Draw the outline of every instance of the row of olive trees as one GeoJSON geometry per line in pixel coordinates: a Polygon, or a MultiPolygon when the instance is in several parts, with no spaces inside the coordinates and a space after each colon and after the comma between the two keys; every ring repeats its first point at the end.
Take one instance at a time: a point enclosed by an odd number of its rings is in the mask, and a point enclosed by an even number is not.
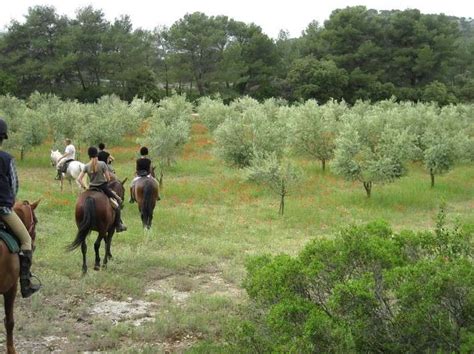
{"type": "Polygon", "coordinates": [[[189,140],[191,125],[192,104],[186,100],[185,96],[174,95],[160,101],[159,105],[136,98],[130,103],[121,100],[116,96],[103,96],[95,103],[85,104],[74,101],[64,101],[53,95],[47,94],[40,94],[35,92],[26,100],[21,100],[11,96],[0,96],[0,115],[6,119],[9,125],[10,137],[6,143],[8,148],[20,150],[22,159],[25,152],[34,146],[42,144],[48,137],[52,139],[54,147],[60,148],[64,137],[72,138],[77,146],[96,144],[103,142],[110,146],[119,144],[126,135],[139,137],[137,141],[148,146],[151,153],[159,163],[161,185],[164,171],[175,161],[185,144],[189,140]]]}
{"type": "Polygon", "coordinates": [[[37,145],[41,144],[48,138],[52,139],[54,147],[60,147],[62,140],[66,137],[73,139],[77,145],[97,144],[103,142],[112,145],[120,143],[125,135],[136,135],[146,119],[154,115],[158,108],[155,104],[136,98],[130,104],[121,100],[116,96],[103,96],[95,104],[83,104],[76,101],[63,101],[54,95],[34,93],[26,100],[21,100],[11,96],[0,96],[0,113],[9,123],[10,137],[7,143],[9,147],[20,150],[22,159],[25,152],[37,145]]]}
{"type": "MultiPolygon", "coordinates": [[[[332,161],[332,170],[347,179],[361,182],[370,198],[373,184],[390,182],[404,175],[409,161],[421,161],[431,177],[431,187],[435,182],[435,176],[449,171],[457,161],[472,159],[474,127],[472,120],[474,109],[472,105],[449,106],[442,108],[432,104],[398,103],[388,100],[373,104],[362,101],[351,107],[343,102],[330,101],[322,106],[311,100],[292,106],[274,99],[268,100],[261,104],[245,96],[227,106],[219,99],[202,98],[197,109],[202,120],[213,133],[216,141],[216,154],[229,164],[245,168],[251,168],[252,172],[247,174],[250,178],[259,168],[268,169],[268,161],[264,162],[266,156],[272,156],[273,162],[281,160],[280,168],[272,170],[282,179],[282,167],[290,154],[302,155],[320,161],[324,171],[328,161],[332,161]]],[[[267,177],[267,185],[276,179],[267,177]]]]}

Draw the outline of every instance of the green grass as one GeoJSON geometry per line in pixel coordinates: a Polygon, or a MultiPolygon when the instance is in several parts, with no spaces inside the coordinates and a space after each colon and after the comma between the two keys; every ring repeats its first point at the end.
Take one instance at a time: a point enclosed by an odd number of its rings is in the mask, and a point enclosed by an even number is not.
{"type": "MultiPolygon", "coordinates": [[[[329,171],[322,172],[318,162],[297,160],[305,175],[304,181],[287,197],[284,217],[278,215],[279,197],[259,186],[243,181],[241,172],[229,167],[212,157],[212,142],[202,126],[195,124],[193,136],[177,164],[165,171],[162,198],[155,211],[152,231],[148,236],[144,234],[136,205],[126,205],[122,217],[130,230],[114,236],[112,247],[113,258],[107,270],[92,271],[95,233],[88,237],[88,276],[81,277],[82,258],[79,250],[68,254],[64,249],[75,237],[74,207],[77,194],[71,193],[68,185],[62,194],[54,178],[55,170],[49,165],[49,146],[40,146],[27,153],[25,160],[18,162],[21,186],[19,199],[42,200],[38,208],[37,248],[33,268],[43,281],[44,289],[31,300],[18,300],[16,336],[19,350],[24,351],[33,346],[39,351],[48,351],[44,337],[51,336],[69,339],[60,349],[68,351],[86,351],[149,352],[190,349],[195,352],[220,352],[224,329],[239,312],[241,303],[246,301],[245,292],[225,293],[230,289],[239,289],[244,275],[244,261],[250,255],[283,252],[296,255],[311,238],[332,234],[345,225],[385,218],[395,230],[432,228],[439,204],[446,200],[451,218],[472,225],[474,221],[472,214],[474,191],[473,166],[463,164],[444,176],[437,177],[435,188],[430,188],[429,176],[420,165],[412,164],[407,176],[390,184],[373,186],[372,198],[368,199],[361,184],[344,181],[329,171]],[[154,304],[153,315],[155,321],[136,326],[128,322],[113,324],[108,318],[90,315],[90,309],[102,299],[128,300],[147,300],[154,304]],[[190,294],[184,302],[177,302],[170,293],[147,293],[147,289],[158,286],[168,280],[173,291],[190,294]],[[219,283],[209,284],[201,279],[202,275],[212,275],[219,283]]],[[[132,178],[137,147],[131,136],[121,147],[109,147],[116,160],[114,165],[120,178],[132,178]]],[[[85,156],[85,149],[81,146],[81,156],[85,156]]]]}

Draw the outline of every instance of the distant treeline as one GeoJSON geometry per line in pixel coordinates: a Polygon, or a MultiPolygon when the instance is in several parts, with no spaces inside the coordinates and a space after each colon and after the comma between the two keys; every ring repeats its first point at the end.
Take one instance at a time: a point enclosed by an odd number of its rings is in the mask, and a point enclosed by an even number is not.
{"type": "Polygon", "coordinates": [[[258,25],[239,22],[225,16],[210,16],[197,12],[185,15],[170,27],[158,27],[153,31],[133,29],[129,16],[124,16],[112,22],[105,20],[103,12],[90,6],[80,9],[74,19],[57,14],[53,7],[37,6],[29,9],[23,23],[12,21],[6,32],[0,35],[0,95],[9,94],[23,98],[35,91],[91,102],[104,95],[115,94],[130,102],[136,96],[156,101],[175,92],[187,94],[189,98],[219,94],[225,102],[246,94],[260,100],[271,97],[281,97],[291,101],[314,98],[322,104],[332,98],[352,103],[359,99],[376,101],[394,96],[399,100],[434,101],[444,104],[474,101],[474,20],[443,15],[426,15],[415,9],[400,11],[378,11],[359,6],[335,10],[323,26],[316,22],[310,23],[299,38],[291,38],[282,30],[276,40],[269,38],[258,25]]]}

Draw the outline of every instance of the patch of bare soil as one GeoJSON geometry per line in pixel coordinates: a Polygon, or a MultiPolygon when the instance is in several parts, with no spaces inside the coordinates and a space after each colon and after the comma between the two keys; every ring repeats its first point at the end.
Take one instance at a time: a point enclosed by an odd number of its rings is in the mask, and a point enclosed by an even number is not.
{"type": "MultiPolygon", "coordinates": [[[[27,340],[19,338],[16,335],[15,342],[16,349],[18,353],[59,353],[63,351],[65,347],[67,347],[69,343],[68,337],[51,336],[47,336],[43,337],[39,340],[27,340]]],[[[0,346],[6,345],[0,339],[0,346]]]]}
{"type": "Polygon", "coordinates": [[[180,275],[170,276],[156,281],[146,290],[146,294],[158,293],[158,294],[171,297],[176,304],[181,305],[185,304],[189,297],[195,294],[204,294],[212,296],[218,296],[236,298],[240,298],[243,294],[243,290],[231,283],[227,281],[218,273],[203,273],[192,276],[180,275]]]}
{"type": "Polygon", "coordinates": [[[136,300],[129,298],[125,301],[117,301],[105,298],[104,298],[91,309],[90,314],[94,316],[98,316],[109,319],[114,324],[121,322],[129,322],[136,326],[139,326],[146,322],[152,322],[154,319],[154,315],[153,308],[155,304],[141,300],[136,300]]]}

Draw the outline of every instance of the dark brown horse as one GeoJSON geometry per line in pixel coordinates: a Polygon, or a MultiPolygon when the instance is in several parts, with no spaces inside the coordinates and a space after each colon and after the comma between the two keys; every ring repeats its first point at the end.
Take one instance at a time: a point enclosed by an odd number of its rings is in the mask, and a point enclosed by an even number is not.
{"type": "MultiPolygon", "coordinates": [[[[115,222],[116,212],[112,207],[108,198],[103,192],[94,190],[85,190],[79,197],[76,203],[75,215],[76,223],[78,230],[75,240],[67,247],[71,251],[81,246],[83,260],[83,264],[82,268],[83,274],[87,273],[87,265],[86,258],[87,248],[86,239],[90,232],[94,231],[98,232],[98,236],[94,244],[95,256],[95,261],[94,270],[99,270],[101,260],[99,254],[100,244],[103,239],[105,243],[105,256],[103,262],[103,267],[107,268],[108,259],[112,257],[110,249],[113,236],[115,232],[115,222]]],[[[114,180],[109,183],[109,188],[117,193],[123,202],[124,194],[124,186],[126,179],[123,181],[114,180]]]]}
{"type": "MultiPolygon", "coordinates": [[[[14,303],[17,291],[20,268],[20,263],[18,254],[11,254],[4,242],[0,240],[0,292],[4,297],[5,319],[5,325],[7,337],[7,354],[16,353],[13,340],[14,318],[14,303]]],[[[16,212],[26,227],[31,237],[33,248],[36,235],[36,228],[37,220],[34,211],[40,202],[39,200],[31,204],[27,201],[19,202],[15,203],[13,210],[16,212]]]]}
{"type": "Polygon", "coordinates": [[[159,189],[158,182],[154,178],[144,177],[140,177],[135,183],[133,191],[133,199],[137,202],[140,213],[143,226],[146,229],[150,229],[152,222],[154,209],[156,205],[157,200],[159,200],[159,189]]]}

